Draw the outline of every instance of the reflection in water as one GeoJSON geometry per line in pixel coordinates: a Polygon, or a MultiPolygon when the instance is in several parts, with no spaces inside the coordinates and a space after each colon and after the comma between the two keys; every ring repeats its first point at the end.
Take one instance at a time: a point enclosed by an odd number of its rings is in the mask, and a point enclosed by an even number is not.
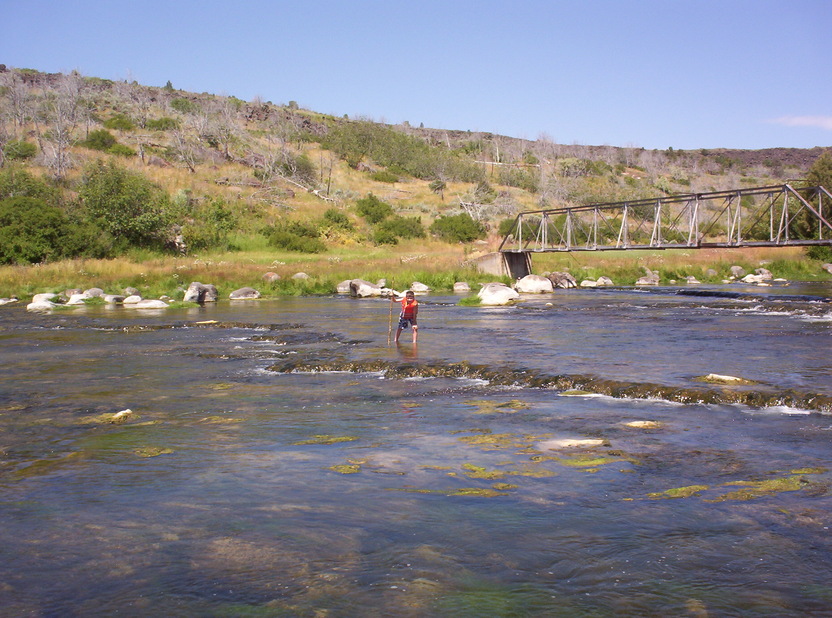
{"type": "Polygon", "coordinates": [[[2,608],[7,615],[390,615],[421,616],[525,615],[821,615],[828,611],[832,576],[830,415],[822,402],[832,396],[831,320],[828,303],[803,298],[767,300],[616,291],[574,291],[497,309],[457,307],[452,298],[424,297],[432,327],[420,334],[419,347],[401,341],[394,352],[386,345],[388,304],[371,299],[295,298],[149,314],[93,307],[38,317],[5,306],[0,312],[0,527],[2,608]],[[694,380],[710,373],[746,377],[753,385],[709,384],[694,380]],[[712,403],[685,403],[688,391],[712,394],[712,403]]]}
{"type": "Polygon", "coordinates": [[[405,360],[414,360],[418,359],[418,344],[414,343],[410,344],[405,344],[400,341],[396,343],[397,350],[399,357],[405,360]]]}

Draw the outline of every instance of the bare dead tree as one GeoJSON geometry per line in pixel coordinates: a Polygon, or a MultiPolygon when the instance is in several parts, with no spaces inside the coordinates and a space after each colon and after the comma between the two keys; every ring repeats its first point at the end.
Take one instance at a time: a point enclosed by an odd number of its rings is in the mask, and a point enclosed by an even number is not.
{"type": "Polygon", "coordinates": [[[41,108],[41,114],[49,130],[44,134],[42,143],[45,147],[46,164],[52,171],[55,179],[62,179],[72,164],[70,149],[75,142],[74,132],[78,122],[82,115],[79,107],[83,85],[83,78],[76,72],[61,76],[54,92],[48,97],[44,99],[41,108]]]}

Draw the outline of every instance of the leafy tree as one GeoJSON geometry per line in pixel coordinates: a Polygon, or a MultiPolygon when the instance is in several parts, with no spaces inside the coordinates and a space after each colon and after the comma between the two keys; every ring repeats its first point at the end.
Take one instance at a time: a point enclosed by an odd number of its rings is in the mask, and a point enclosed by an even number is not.
{"type": "Polygon", "coordinates": [[[324,212],[323,219],[324,223],[343,230],[349,231],[353,229],[353,226],[349,218],[346,214],[335,208],[331,208],[324,212]]]}
{"type": "Polygon", "coordinates": [[[391,205],[378,199],[374,194],[369,193],[366,197],[358,200],[356,204],[358,214],[363,217],[371,224],[378,224],[386,218],[393,215],[393,209],[391,205]]]}
{"type": "Polygon", "coordinates": [[[49,204],[42,198],[20,196],[6,199],[0,201],[0,264],[23,264],[41,262],[64,256],[68,220],[61,208],[49,204]]]}
{"type": "Polygon", "coordinates": [[[466,213],[460,213],[462,214],[441,216],[434,221],[430,228],[431,232],[447,242],[469,242],[485,237],[487,233],[486,227],[480,222],[475,221],[471,216],[466,213]]]}
{"type": "Polygon", "coordinates": [[[832,192],[832,150],[825,150],[814,162],[807,173],[806,180],[809,186],[822,186],[832,192]]]}
{"type": "Polygon", "coordinates": [[[89,166],[86,170],[79,193],[86,213],[100,228],[112,236],[122,250],[131,245],[160,249],[164,244],[169,214],[169,198],[164,191],[141,175],[122,168],[112,162],[104,163],[99,161],[89,166]]]}
{"type": "Polygon", "coordinates": [[[237,227],[238,217],[222,198],[215,198],[203,206],[197,207],[195,211],[188,212],[190,222],[183,226],[183,236],[188,247],[193,250],[212,249],[231,249],[229,238],[230,233],[237,227]]]}

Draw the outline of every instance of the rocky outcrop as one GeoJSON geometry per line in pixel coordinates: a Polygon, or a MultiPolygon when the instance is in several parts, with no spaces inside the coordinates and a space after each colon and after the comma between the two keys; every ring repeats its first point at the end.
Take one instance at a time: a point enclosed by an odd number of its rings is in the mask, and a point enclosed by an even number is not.
{"type": "Polygon", "coordinates": [[[218,300],[219,296],[217,288],[213,285],[209,284],[203,284],[199,282],[192,282],[185,293],[183,300],[185,302],[195,302],[199,303],[210,302],[215,302],[218,300]]]}
{"type": "Polygon", "coordinates": [[[515,290],[502,283],[488,283],[483,286],[477,295],[479,297],[481,305],[492,306],[507,305],[520,297],[519,293],[515,290]]]}
{"type": "Polygon", "coordinates": [[[550,293],[554,291],[554,286],[552,282],[549,278],[538,275],[530,274],[518,280],[513,287],[517,292],[522,293],[536,294],[539,293],[550,293]]]}
{"type": "Polygon", "coordinates": [[[235,290],[230,293],[229,298],[233,300],[247,300],[258,299],[261,295],[259,291],[253,288],[249,287],[244,287],[239,289],[235,290]]]}

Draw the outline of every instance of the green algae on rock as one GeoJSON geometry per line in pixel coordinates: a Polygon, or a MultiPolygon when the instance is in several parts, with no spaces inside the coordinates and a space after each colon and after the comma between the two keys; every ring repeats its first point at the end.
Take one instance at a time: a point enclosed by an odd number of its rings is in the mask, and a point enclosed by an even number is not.
{"type": "Polygon", "coordinates": [[[709,502],[719,502],[731,500],[736,501],[745,501],[773,495],[779,493],[803,490],[810,486],[811,482],[802,475],[793,475],[785,477],[761,481],[736,481],[724,484],[724,486],[741,486],[745,488],[705,501],[709,502]]]}
{"type": "Polygon", "coordinates": [[[490,400],[474,400],[465,402],[468,405],[476,406],[478,408],[475,413],[476,414],[514,413],[520,410],[528,409],[531,407],[528,403],[518,400],[513,400],[506,402],[497,402],[490,400]]]}
{"type": "Polygon", "coordinates": [[[669,489],[662,492],[655,492],[647,494],[649,498],[658,499],[670,499],[687,498],[698,494],[709,489],[709,485],[692,485],[669,489]]]}
{"type": "Polygon", "coordinates": [[[462,468],[466,471],[463,474],[469,478],[476,479],[489,479],[489,480],[502,478],[506,476],[506,472],[497,470],[488,470],[484,467],[471,464],[463,464],[462,468]]]}
{"type": "Polygon", "coordinates": [[[170,454],[174,453],[174,450],[170,448],[152,447],[143,447],[134,449],[134,453],[139,457],[148,458],[155,457],[166,454],[170,454]]]}

